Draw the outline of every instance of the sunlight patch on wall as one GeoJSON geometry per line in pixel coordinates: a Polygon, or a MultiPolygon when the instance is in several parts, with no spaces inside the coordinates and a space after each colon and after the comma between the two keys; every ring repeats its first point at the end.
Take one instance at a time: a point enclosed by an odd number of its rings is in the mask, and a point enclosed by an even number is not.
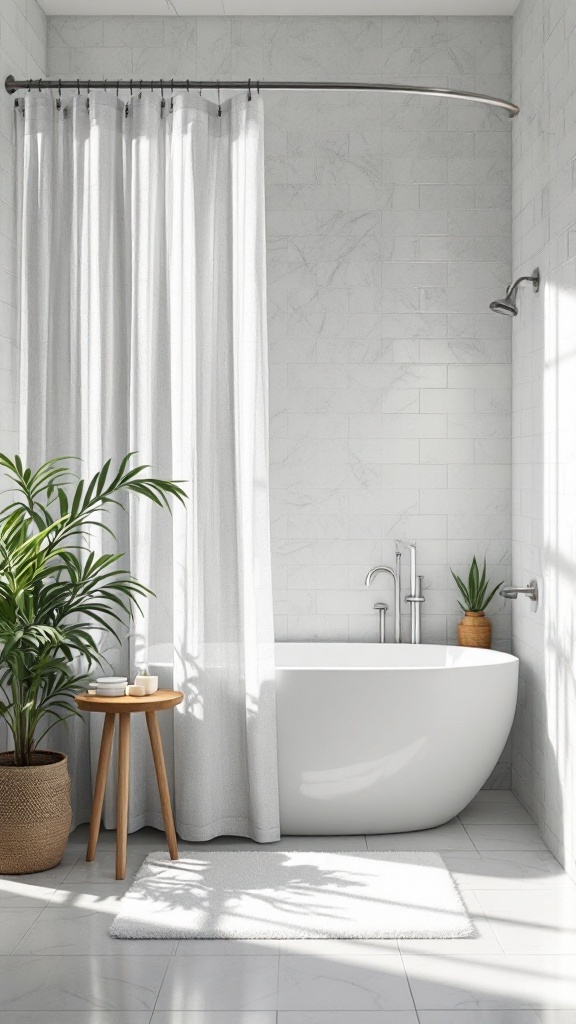
{"type": "Polygon", "coordinates": [[[562,823],[563,835],[558,837],[566,848],[573,848],[575,828],[574,804],[576,769],[575,745],[572,734],[576,726],[576,398],[576,261],[572,260],[554,272],[545,287],[544,334],[545,342],[543,392],[543,478],[544,488],[543,511],[544,603],[544,644],[549,738],[554,750],[558,777],[552,791],[563,793],[562,823]]]}

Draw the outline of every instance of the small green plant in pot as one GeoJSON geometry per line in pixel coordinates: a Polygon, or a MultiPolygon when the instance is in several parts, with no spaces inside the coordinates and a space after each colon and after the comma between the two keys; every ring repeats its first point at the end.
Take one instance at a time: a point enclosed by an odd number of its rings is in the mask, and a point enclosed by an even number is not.
{"type": "Polygon", "coordinates": [[[485,610],[504,581],[501,581],[489,591],[490,582],[487,577],[485,557],[481,574],[474,555],[469,572],[467,584],[451,569],[452,574],[463,600],[457,602],[465,614],[458,626],[458,638],[460,646],[491,648],[491,622],[485,615],[485,610]]]}
{"type": "Polygon", "coordinates": [[[186,495],[177,482],[146,476],[147,466],[132,466],[133,453],[129,453],[112,473],[110,460],[87,482],[72,473],[72,458],[52,459],[35,470],[25,468],[20,458],[0,454],[0,467],[9,476],[11,501],[0,512],[0,713],[13,739],[13,749],[0,755],[0,873],[11,874],[44,870],[60,862],[67,841],[71,817],[70,785],[65,754],[37,748],[53,725],[77,713],[73,698],[104,659],[97,646],[103,629],[120,640],[119,630],[128,622],[138,599],[152,592],[118,565],[122,554],[94,554],[89,540],[99,529],[115,537],[105,521],[107,510],[120,506],[122,497],[132,492],[168,509],[170,497],[183,501],[186,495]]]}

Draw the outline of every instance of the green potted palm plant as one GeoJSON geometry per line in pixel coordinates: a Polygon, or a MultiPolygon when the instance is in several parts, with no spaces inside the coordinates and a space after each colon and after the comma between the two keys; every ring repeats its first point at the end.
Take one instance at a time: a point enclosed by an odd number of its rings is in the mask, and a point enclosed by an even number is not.
{"type": "Polygon", "coordinates": [[[0,754],[0,873],[19,873],[43,870],[60,863],[67,841],[71,818],[67,757],[62,753],[38,748],[53,725],[77,713],[73,698],[103,661],[98,644],[103,629],[120,640],[119,630],[127,623],[139,598],[152,592],[118,565],[122,554],[96,554],[90,547],[90,537],[101,530],[115,538],[105,520],[106,512],[121,505],[122,496],[132,492],[168,509],[170,496],[182,501],[186,495],[178,483],[146,476],[147,466],[133,466],[130,452],[113,473],[110,460],[87,482],[72,473],[73,459],[52,459],[35,470],[25,468],[20,458],[0,455],[0,465],[10,481],[10,500],[0,511],[0,713],[12,737],[13,749],[0,754]]]}
{"type": "Polygon", "coordinates": [[[460,646],[491,648],[491,622],[485,615],[485,610],[504,581],[500,581],[493,589],[488,592],[489,583],[486,570],[486,557],[484,560],[482,572],[480,573],[476,557],[473,557],[468,576],[467,584],[451,569],[452,574],[463,600],[457,602],[465,614],[458,626],[458,638],[460,646]]]}

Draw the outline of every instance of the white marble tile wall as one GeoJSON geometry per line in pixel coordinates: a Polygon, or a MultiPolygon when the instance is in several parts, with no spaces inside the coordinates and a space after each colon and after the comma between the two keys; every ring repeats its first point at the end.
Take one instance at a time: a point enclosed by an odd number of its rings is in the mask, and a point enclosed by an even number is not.
{"type": "Polygon", "coordinates": [[[16,227],[15,216],[16,196],[14,178],[14,98],[9,96],[4,89],[4,79],[9,74],[26,78],[43,76],[46,65],[46,18],[35,0],[1,0],[0,7],[0,450],[13,454],[17,451],[15,378],[16,370],[16,351],[15,344],[17,321],[16,275],[16,227]]]}
{"type": "Polygon", "coordinates": [[[576,673],[574,651],[574,624],[576,617],[576,420],[573,413],[576,376],[576,4],[571,0],[523,0],[514,18],[514,98],[523,108],[514,128],[514,157],[513,248],[515,274],[530,272],[538,264],[544,281],[539,296],[523,295],[520,315],[514,325],[513,386],[513,576],[520,584],[536,574],[543,590],[542,609],[535,617],[524,600],[515,603],[513,617],[514,650],[521,658],[520,702],[513,742],[513,785],[537,821],[550,848],[576,878],[576,673]]]}
{"type": "MultiPolygon", "coordinates": [[[[487,554],[491,572],[499,579],[510,575],[510,324],[488,312],[488,302],[510,277],[510,120],[483,107],[440,100],[375,95],[267,93],[266,123],[272,436],[271,447],[277,637],[367,640],[376,637],[375,601],[391,595],[378,586],[368,593],[362,582],[371,565],[392,561],[395,537],[418,540],[426,590],[423,620],[425,640],[453,640],[459,614],[447,565],[462,568],[474,552],[487,554]]],[[[510,93],[510,20],[505,18],[332,17],[54,18],[49,23],[49,70],[52,75],[225,77],[394,80],[451,85],[506,96],[510,93]]],[[[509,610],[494,602],[495,642],[509,643],[509,610]]]]}

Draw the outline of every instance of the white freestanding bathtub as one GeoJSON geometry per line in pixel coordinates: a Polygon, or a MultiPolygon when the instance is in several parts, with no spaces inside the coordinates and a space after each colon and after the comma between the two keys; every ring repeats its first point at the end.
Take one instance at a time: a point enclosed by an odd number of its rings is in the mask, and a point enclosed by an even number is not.
{"type": "Polygon", "coordinates": [[[512,725],[517,696],[518,660],[513,656],[489,650],[431,645],[340,643],[280,643],[276,645],[277,708],[281,829],[284,834],[349,834],[409,831],[441,825],[462,810],[480,789],[497,762],[512,725]]]}

